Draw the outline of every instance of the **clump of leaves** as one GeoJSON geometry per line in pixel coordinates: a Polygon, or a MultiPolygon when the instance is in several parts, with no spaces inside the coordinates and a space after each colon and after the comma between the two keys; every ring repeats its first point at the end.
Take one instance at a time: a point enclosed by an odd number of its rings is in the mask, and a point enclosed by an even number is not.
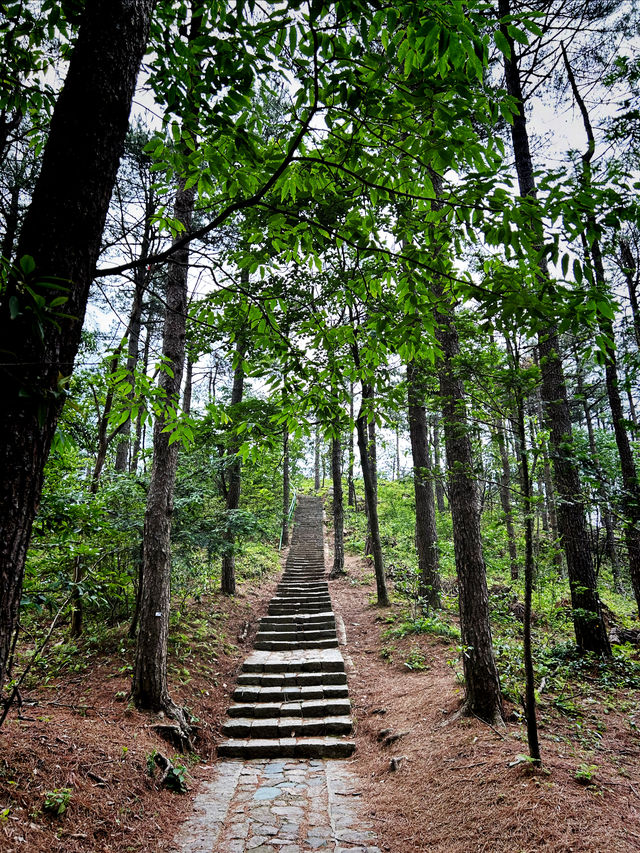
{"type": "Polygon", "coordinates": [[[586,785],[593,784],[597,770],[597,765],[581,763],[575,772],[574,777],[579,784],[586,785]]]}
{"type": "Polygon", "coordinates": [[[383,635],[385,637],[394,637],[401,638],[408,635],[425,633],[444,637],[450,639],[460,640],[460,632],[457,627],[441,620],[437,615],[428,615],[410,619],[405,619],[398,625],[386,630],[383,635]]]}
{"type": "Polygon", "coordinates": [[[67,809],[71,799],[72,789],[65,787],[45,792],[44,797],[44,803],[43,810],[56,816],[61,816],[67,809]]]}
{"type": "Polygon", "coordinates": [[[430,667],[425,656],[421,650],[416,647],[412,647],[408,657],[404,664],[406,668],[412,671],[425,671],[430,669],[430,667]]]}

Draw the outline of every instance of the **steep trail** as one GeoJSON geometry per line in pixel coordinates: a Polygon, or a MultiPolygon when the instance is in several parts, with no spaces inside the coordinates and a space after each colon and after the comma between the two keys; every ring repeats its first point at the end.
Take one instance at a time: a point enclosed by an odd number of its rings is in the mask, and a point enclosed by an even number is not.
{"type": "Polygon", "coordinates": [[[359,800],[360,784],[343,759],[354,752],[351,712],[344,662],[338,646],[335,621],[325,575],[321,500],[302,495],[296,512],[292,542],[283,577],[260,625],[253,652],[244,663],[223,730],[228,739],[220,743],[212,780],[203,784],[194,802],[193,811],[172,843],[171,853],[301,853],[318,850],[339,853],[380,853],[371,822],[363,817],[359,800]]]}
{"type": "Polygon", "coordinates": [[[301,495],[296,511],[292,542],[283,577],[268,608],[268,615],[262,618],[253,653],[244,662],[233,697],[236,703],[228,709],[229,719],[222,731],[229,739],[219,744],[218,753],[221,757],[250,758],[343,758],[352,754],[356,744],[347,737],[352,731],[351,710],[343,657],[338,647],[336,625],[325,574],[321,500],[301,495]]]}

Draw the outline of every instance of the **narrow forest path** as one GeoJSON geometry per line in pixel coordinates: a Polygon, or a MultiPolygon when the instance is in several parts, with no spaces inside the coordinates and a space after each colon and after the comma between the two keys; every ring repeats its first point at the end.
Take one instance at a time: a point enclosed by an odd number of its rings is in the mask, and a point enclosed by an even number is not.
{"type": "Polygon", "coordinates": [[[356,745],[349,737],[352,731],[351,711],[343,657],[339,649],[335,620],[325,576],[321,499],[301,495],[296,512],[292,542],[282,580],[261,622],[253,653],[244,662],[223,732],[229,738],[219,745],[218,754],[223,760],[216,765],[214,778],[203,786],[194,803],[194,811],[174,841],[174,853],[301,853],[314,850],[330,850],[336,853],[379,853],[371,825],[361,819],[356,798],[359,793],[356,779],[341,759],[351,755],[356,745]]]}

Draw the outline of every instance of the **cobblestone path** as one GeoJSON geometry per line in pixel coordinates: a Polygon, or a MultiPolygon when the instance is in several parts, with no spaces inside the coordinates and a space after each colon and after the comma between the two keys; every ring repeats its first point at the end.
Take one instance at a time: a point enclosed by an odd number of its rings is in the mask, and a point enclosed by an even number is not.
{"type": "Polygon", "coordinates": [[[245,761],[229,760],[217,763],[215,778],[202,788],[194,803],[194,812],[174,841],[172,853],[308,853],[312,851],[330,851],[334,853],[380,853],[371,824],[361,818],[357,781],[343,761],[310,759],[254,759],[245,761]]]}
{"type": "Polygon", "coordinates": [[[225,759],[216,764],[214,778],[203,786],[194,803],[194,811],[173,842],[172,853],[304,853],[317,850],[338,853],[380,853],[371,824],[363,820],[359,807],[357,780],[342,759],[352,753],[356,744],[348,737],[352,728],[344,662],[338,646],[334,617],[325,576],[322,531],[322,507],[320,499],[302,496],[299,500],[291,546],[284,575],[261,623],[254,651],[244,663],[224,730],[228,739],[219,745],[218,754],[225,759]]]}

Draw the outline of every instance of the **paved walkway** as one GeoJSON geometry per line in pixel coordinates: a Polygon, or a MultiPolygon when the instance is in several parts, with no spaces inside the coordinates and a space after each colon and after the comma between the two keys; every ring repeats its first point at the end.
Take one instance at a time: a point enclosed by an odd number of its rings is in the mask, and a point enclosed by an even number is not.
{"type": "Polygon", "coordinates": [[[358,794],[357,781],[343,761],[311,759],[277,760],[254,759],[245,761],[222,761],[217,764],[214,779],[203,786],[194,803],[194,812],[174,841],[172,853],[306,853],[313,851],[329,851],[337,853],[380,853],[371,824],[363,819],[358,794]]]}
{"type": "Polygon", "coordinates": [[[324,572],[321,500],[303,496],[299,501],[290,551],[284,576],[260,626],[255,650],[245,662],[223,730],[227,738],[218,747],[218,755],[225,759],[215,765],[215,777],[202,787],[194,803],[194,811],[174,840],[173,853],[305,853],[318,850],[336,853],[380,853],[371,824],[364,819],[359,806],[358,782],[341,758],[351,755],[356,743],[349,738],[352,728],[344,663],[336,635],[336,625],[324,572]]]}

